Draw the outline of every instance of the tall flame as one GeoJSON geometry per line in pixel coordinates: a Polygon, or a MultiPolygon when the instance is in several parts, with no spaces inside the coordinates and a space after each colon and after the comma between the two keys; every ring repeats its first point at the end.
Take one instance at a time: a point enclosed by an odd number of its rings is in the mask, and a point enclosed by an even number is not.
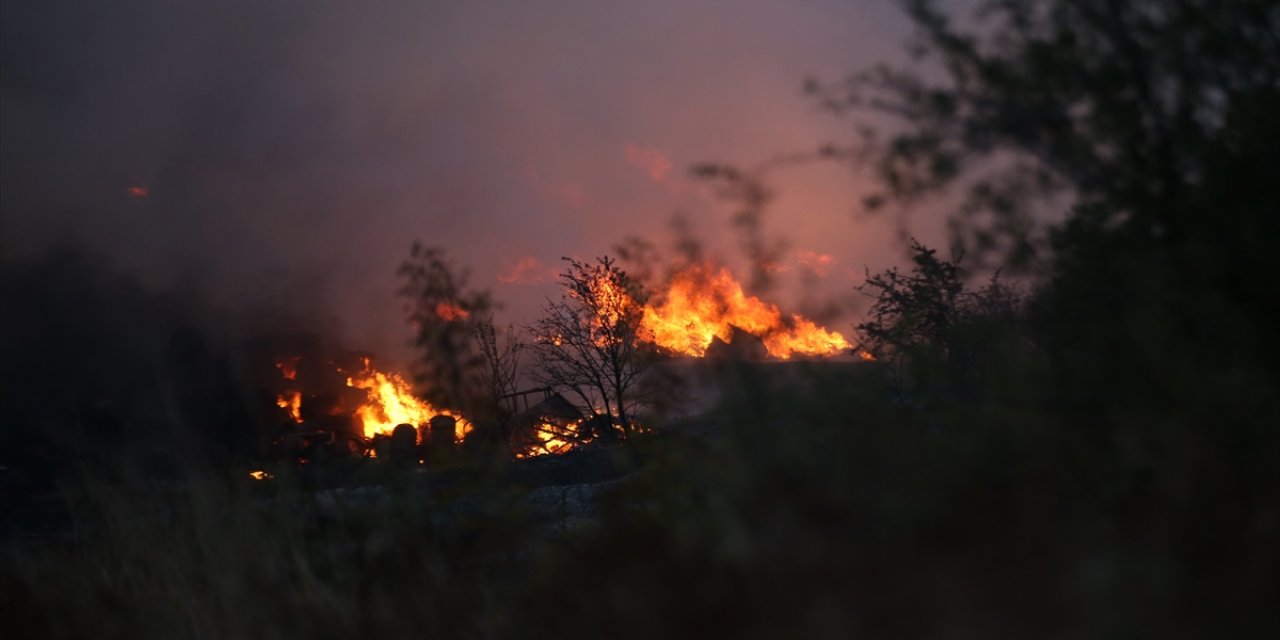
{"type": "Polygon", "coordinates": [[[293,420],[298,423],[302,423],[301,410],[301,405],[302,397],[300,391],[291,391],[277,395],[277,406],[286,409],[293,420]]]}
{"type": "Polygon", "coordinates": [[[809,355],[833,355],[851,346],[841,334],[824,329],[802,316],[792,315],[785,319],[778,307],[746,293],[725,267],[716,269],[708,265],[692,265],[674,276],[658,299],[658,304],[649,304],[644,308],[643,333],[658,345],[686,355],[703,357],[715,337],[729,343],[735,327],[761,338],[768,353],[775,358],[788,359],[794,354],[809,355]]]}
{"type": "Polygon", "coordinates": [[[472,425],[456,413],[437,409],[430,404],[417,398],[411,391],[410,385],[397,374],[388,374],[373,369],[366,357],[363,369],[348,378],[347,386],[365,390],[368,395],[368,401],[357,408],[356,413],[362,424],[363,435],[368,439],[378,434],[389,435],[397,425],[404,423],[419,425],[427,423],[435,416],[446,415],[456,419],[455,440],[460,441],[471,431],[472,425]]]}

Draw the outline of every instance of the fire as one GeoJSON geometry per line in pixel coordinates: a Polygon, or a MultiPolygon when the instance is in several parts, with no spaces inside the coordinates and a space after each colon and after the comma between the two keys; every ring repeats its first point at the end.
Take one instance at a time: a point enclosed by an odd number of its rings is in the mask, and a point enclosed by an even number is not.
{"type": "Polygon", "coordinates": [[[292,391],[280,394],[277,398],[277,406],[287,409],[290,416],[295,422],[302,423],[301,410],[302,397],[300,391],[292,391]]]}
{"type": "Polygon", "coordinates": [[[291,357],[276,362],[275,367],[280,370],[284,379],[289,380],[297,380],[297,367],[300,357],[291,357]]]}
{"type": "Polygon", "coordinates": [[[272,479],[274,476],[266,471],[260,470],[249,471],[249,475],[252,479],[261,481],[262,480],[272,479]]]}
{"type": "Polygon", "coordinates": [[[630,294],[617,286],[617,284],[608,278],[603,276],[594,278],[588,283],[590,295],[594,299],[602,317],[601,321],[611,325],[617,324],[625,313],[634,308],[635,303],[630,294]]]}
{"type": "Polygon", "coordinates": [[[703,357],[715,337],[729,343],[735,327],[761,338],[768,353],[775,358],[788,359],[794,354],[809,355],[831,355],[851,347],[841,334],[825,330],[803,316],[795,315],[785,318],[777,306],[748,295],[726,268],[715,269],[708,265],[694,265],[676,274],[669,283],[658,304],[649,304],[644,308],[643,333],[659,346],[690,356],[703,357]]]}
{"type": "Polygon", "coordinates": [[[436,306],[435,311],[437,316],[446,321],[453,321],[464,320],[470,317],[470,312],[460,306],[446,302],[441,302],[436,306]]]}
{"type": "MultiPolygon", "coordinates": [[[[621,287],[608,277],[602,275],[592,278],[587,284],[587,294],[591,298],[596,316],[593,320],[590,337],[595,346],[604,347],[619,343],[623,338],[617,331],[620,323],[626,318],[632,317],[637,308],[636,303],[630,292],[621,287]]],[[[557,345],[562,344],[563,336],[552,336],[551,341],[557,345]]]]}
{"type": "Polygon", "coordinates": [[[363,370],[349,377],[347,381],[347,386],[365,390],[369,400],[356,409],[356,414],[361,420],[364,438],[371,438],[378,434],[390,435],[396,425],[404,423],[415,425],[425,424],[438,415],[452,416],[457,422],[455,429],[455,440],[460,441],[471,431],[472,425],[456,413],[437,409],[428,403],[417,398],[411,391],[411,386],[398,375],[380,372],[370,366],[369,360],[365,358],[363,370]]]}
{"type": "Polygon", "coordinates": [[[546,422],[541,423],[534,427],[533,434],[535,441],[531,443],[527,450],[516,454],[516,458],[524,458],[565,453],[576,446],[590,442],[590,438],[584,436],[580,431],[583,420],[577,420],[561,426],[546,422]]]}

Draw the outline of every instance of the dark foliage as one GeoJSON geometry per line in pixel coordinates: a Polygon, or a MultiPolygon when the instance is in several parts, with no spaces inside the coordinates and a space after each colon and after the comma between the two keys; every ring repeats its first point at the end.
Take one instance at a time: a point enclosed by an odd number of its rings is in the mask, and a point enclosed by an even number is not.
{"type": "Polygon", "coordinates": [[[401,264],[398,273],[402,283],[398,293],[406,304],[407,319],[414,331],[413,344],[419,353],[414,365],[414,374],[424,398],[436,406],[477,410],[483,405],[496,404],[488,399],[490,385],[487,378],[492,372],[483,340],[491,336],[490,327],[482,332],[475,324],[489,322],[492,305],[488,292],[469,289],[469,274],[450,262],[442,248],[424,246],[415,241],[409,257],[401,264]]]}
{"type": "Polygon", "coordinates": [[[1265,125],[1280,82],[1280,8],[1267,0],[1158,2],[1003,0],[982,2],[977,13],[981,27],[967,32],[930,0],[904,2],[920,33],[912,52],[930,65],[930,74],[882,66],[834,84],[811,81],[807,88],[828,107],[840,113],[873,111],[892,116],[905,125],[883,138],[878,130],[862,126],[863,138],[857,145],[827,147],[828,154],[871,162],[884,187],[868,204],[877,206],[896,201],[916,202],[950,185],[965,189],[955,228],[960,239],[981,257],[997,250],[1018,264],[1030,259],[1034,250],[1046,248],[1027,203],[1034,198],[1066,189],[1083,205],[1072,212],[1073,224],[1142,236],[1167,238],[1181,234],[1180,223],[1211,216],[1210,210],[1179,207],[1226,158],[1237,153],[1250,128],[1265,125]]]}
{"type": "MultiPolygon", "coordinates": [[[[982,26],[966,32],[929,2],[908,2],[930,77],[880,69],[839,87],[814,87],[834,107],[868,106],[906,119],[883,146],[828,150],[872,161],[886,187],[878,202],[919,204],[943,185],[963,185],[968,195],[955,228],[973,256],[1025,264],[1033,254],[1043,259],[1025,298],[998,279],[970,289],[959,264],[916,244],[911,270],[869,275],[864,291],[877,300],[863,336],[886,356],[875,363],[710,363],[720,401],[714,412],[593,453],[625,474],[577,473],[566,460],[528,474],[409,476],[378,468],[338,492],[288,485],[245,495],[232,483],[148,495],[83,492],[83,539],[10,554],[0,583],[16,629],[30,624],[40,636],[266,637],[355,635],[552,638],[753,637],[1274,637],[1280,629],[1280,507],[1279,352],[1275,330],[1280,182],[1273,178],[1280,141],[1280,10],[1271,2],[983,1],[982,26]],[[1029,198],[1061,188],[1061,223],[1039,225],[1029,198]],[[565,485],[546,495],[536,481],[565,485]]],[[[550,304],[536,349],[547,374],[611,401],[623,421],[630,397],[617,383],[636,329],[633,312],[598,294],[602,282],[643,299],[611,261],[569,264],[566,298],[550,304]]],[[[146,344],[121,322],[88,334],[65,319],[81,308],[110,319],[118,305],[150,309],[131,286],[112,287],[109,304],[91,289],[48,298],[76,350],[110,348],[112,356],[146,344]]],[[[409,275],[419,320],[436,323],[441,302],[481,309],[437,252],[416,251],[409,275]]],[[[37,277],[6,276],[6,291],[46,305],[37,283],[59,281],[56,261],[37,277]]],[[[42,335],[35,311],[6,316],[5,351],[20,353],[22,335],[42,335]]],[[[5,366],[5,381],[28,393],[48,393],[21,376],[47,365],[28,355],[5,366]]],[[[454,357],[469,357],[464,328],[443,326],[424,341],[455,344],[454,357]]],[[[79,389],[116,384],[86,362],[79,389]]],[[[149,380],[146,363],[133,362],[118,384],[149,380]]],[[[469,380],[459,360],[436,367],[446,380],[469,380]]]]}
{"type": "Polygon", "coordinates": [[[929,388],[972,396],[993,385],[990,375],[1020,359],[1023,366],[1033,359],[1037,348],[1027,328],[1025,302],[1019,290],[1002,282],[997,271],[983,287],[971,290],[964,285],[958,261],[938,258],[936,251],[913,241],[911,246],[912,270],[904,274],[894,267],[876,275],[868,274],[859,291],[875,300],[865,320],[856,327],[865,348],[892,365],[896,381],[906,391],[918,392],[929,388]]]}
{"type": "Polygon", "coordinates": [[[194,295],[156,294],[123,273],[103,257],[76,246],[62,246],[27,260],[5,262],[0,277],[0,296],[4,301],[0,324],[0,385],[4,390],[3,422],[0,426],[0,451],[12,473],[57,474],[83,464],[112,469],[174,473],[178,454],[203,464],[224,463],[229,457],[246,455],[255,445],[252,432],[253,417],[246,407],[247,389],[238,381],[227,342],[204,327],[211,315],[194,295]]]}

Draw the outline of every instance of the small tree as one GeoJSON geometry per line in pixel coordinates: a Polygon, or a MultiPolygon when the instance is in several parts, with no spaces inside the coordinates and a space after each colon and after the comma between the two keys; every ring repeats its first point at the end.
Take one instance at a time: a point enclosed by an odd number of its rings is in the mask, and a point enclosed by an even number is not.
{"type": "Polygon", "coordinates": [[[878,352],[887,349],[898,351],[930,345],[945,352],[948,346],[948,335],[959,314],[959,300],[964,290],[957,263],[938,258],[935,249],[930,249],[913,240],[911,248],[913,267],[909,274],[901,274],[896,267],[875,275],[867,275],[864,283],[857,289],[876,300],[869,313],[871,319],[856,327],[867,346],[878,352]]]}
{"type": "MultiPolygon", "coordinates": [[[[1125,2],[1110,0],[983,0],[973,4],[975,22],[954,19],[938,0],[901,0],[918,33],[912,42],[912,56],[928,67],[879,66],[834,82],[809,81],[806,89],[832,112],[856,117],[857,140],[823,148],[823,154],[870,165],[880,189],[865,201],[871,210],[891,203],[916,204],[935,194],[960,195],[951,230],[976,258],[1003,258],[1016,266],[1046,248],[1043,209],[1061,210],[1065,221],[1053,241],[1058,251],[1107,236],[1125,240],[1126,251],[1208,235],[1226,226],[1222,199],[1247,184],[1269,194],[1267,173],[1248,170],[1274,164],[1251,154],[1273,153],[1271,146],[1240,144],[1247,140],[1268,140],[1280,94],[1280,9],[1272,0],[1125,2]],[[1211,207],[1186,207],[1230,158],[1244,160],[1229,175],[1233,184],[1226,194],[1215,194],[1211,207]]],[[[1264,199],[1246,196],[1241,212],[1264,199]]],[[[1250,231],[1265,229],[1237,213],[1250,231]]]]}
{"type": "Polygon", "coordinates": [[[876,275],[869,275],[858,289],[875,300],[867,320],[856,327],[864,345],[878,356],[887,356],[909,366],[917,378],[928,376],[934,370],[941,371],[945,384],[954,387],[968,387],[988,368],[988,364],[1011,344],[1022,344],[1022,296],[1018,290],[1002,282],[997,271],[985,286],[973,291],[965,287],[958,261],[939,258],[936,251],[913,240],[911,247],[913,267],[906,275],[894,267],[876,275]]]}
{"type": "Polygon", "coordinates": [[[506,412],[501,403],[502,399],[515,393],[518,379],[521,355],[526,345],[517,336],[514,326],[508,325],[500,334],[493,324],[492,316],[475,320],[472,325],[474,340],[483,360],[483,365],[480,370],[480,376],[487,399],[492,401],[491,411],[499,418],[506,418],[506,412]]]}
{"type": "Polygon", "coordinates": [[[633,411],[645,400],[637,391],[642,376],[658,359],[657,351],[640,337],[644,295],[640,286],[618,267],[612,258],[605,255],[591,264],[564,257],[568,266],[561,277],[565,290],[559,301],[548,300],[543,316],[529,328],[534,337],[533,348],[538,360],[533,375],[539,382],[575,395],[586,405],[599,413],[608,415],[627,433],[631,432],[633,411]]]}
{"type": "Polygon", "coordinates": [[[488,401],[485,377],[486,355],[483,348],[477,343],[476,319],[487,318],[492,306],[488,293],[469,290],[467,285],[468,273],[457,269],[449,262],[442,249],[424,246],[415,242],[410,257],[400,267],[398,272],[403,282],[398,294],[405,300],[408,319],[414,330],[413,344],[419,352],[414,368],[414,376],[424,397],[432,404],[472,412],[488,401]]]}

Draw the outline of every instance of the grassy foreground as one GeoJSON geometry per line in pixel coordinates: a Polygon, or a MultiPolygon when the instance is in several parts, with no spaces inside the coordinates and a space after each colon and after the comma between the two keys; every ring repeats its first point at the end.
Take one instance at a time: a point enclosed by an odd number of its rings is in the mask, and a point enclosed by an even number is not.
{"type": "Polygon", "coordinates": [[[1236,450],[1173,424],[1154,446],[1138,446],[1145,424],[1100,440],[1096,430],[1031,403],[1003,402],[982,406],[895,399],[876,366],[858,373],[816,367],[783,383],[759,367],[720,370],[728,385],[723,406],[705,420],[676,425],[650,440],[588,454],[609,460],[611,473],[575,474],[573,457],[546,472],[499,465],[494,470],[423,474],[378,467],[346,471],[337,483],[283,474],[271,483],[210,476],[161,487],[134,483],[67,486],[75,527],[67,536],[10,544],[5,573],[6,624],[38,637],[229,638],[423,636],[493,638],[512,637],[1051,637],[1213,636],[1256,637],[1276,627],[1277,517],[1273,483],[1236,450]],[[1253,496],[1223,494],[1231,486],[1252,487],[1253,496]]]}

